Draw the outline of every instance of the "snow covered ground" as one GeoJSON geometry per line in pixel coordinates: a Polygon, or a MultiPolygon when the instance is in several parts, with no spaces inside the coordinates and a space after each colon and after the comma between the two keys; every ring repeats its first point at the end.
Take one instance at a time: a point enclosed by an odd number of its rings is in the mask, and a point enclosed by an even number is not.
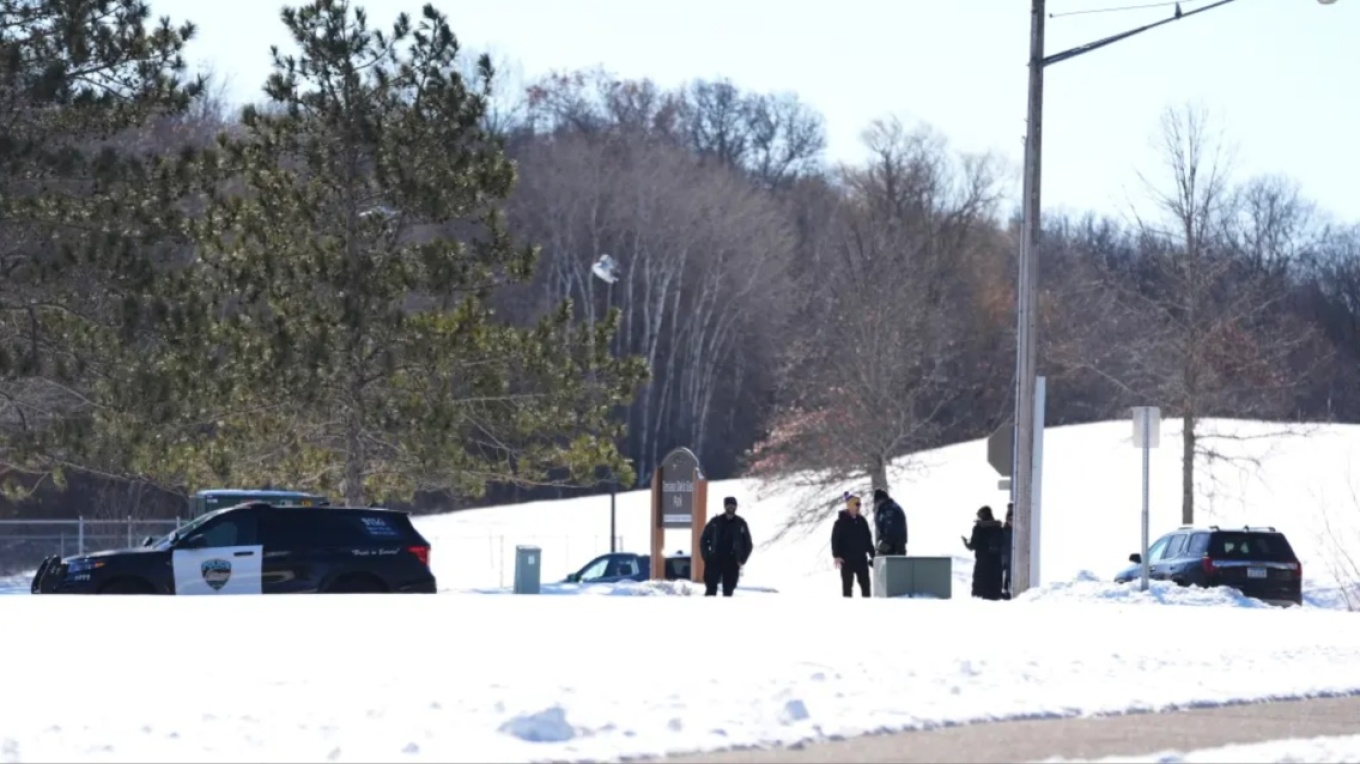
{"type": "Polygon", "coordinates": [[[1144,757],[1111,757],[1095,760],[1101,764],[1112,764],[1116,762],[1164,764],[1360,764],[1360,735],[1346,735],[1272,741],[1263,743],[1229,746],[1185,752],[1167,751],[1144,757]]]}
{"type": "MultiPolygon", "coordinates": [[[[1198,460],[1197,521],[1203,523],[1273,525],[1286,533],[1303,561],[1308,604],[1323,607],[1360,606],[1353,585],[1360,580],[1360,441],[1360,425],[1295,426],[1214,420],[1201,423],[1200,431],[1211,436],[1203,442],[1221,458],[1198,460]]],[[[1086,570],[1108,581],[1140,546],[1141,454],[1131,444],[1131,425],[1122,421],[1048,429],[1045,437],[1040,582],[1068,582],[1086,570]]],[[[512,585],[515,545],[535,545],[542,548],[545,580],[559,580],[609,549],[609,496],[596,496],[460,512],[417,519],[418,525],[433,543],[433,561],[442,589],[481,590],[512,585]]],[[[909,516],[911,554],[954,556],[956,591],[966,594],[972,563],[958,538],[969,531],[976,509],[986,503],[1002,515],[1007,499],[986,459],[985,441],[974,441],[926,452],[899,463],[890,488],[909,516]]],[[[771,541],[791,512],[789,494],[761,496],[754,481],[734,480],[710,484],[710,512],[719,511],[722,496],[735,495],[759,545],[746,569],[742,584],[819,597],[838,597],[840,585],[829,554],[831,517],[808,533],[771,541]]],[[[1152,538],[1180,525],[1180,424],[1169,419],[1162,425],[1162,447],[1152,452],[1152,538]]],[[[648,552],[648,492],[634,491],[617,496],[618,533],[623,551],[648,552]]],[[[688,531],[668,531],[666,552],[689,551],[688,531]]]]}
{"type": "MultiPolygon", "coordinates": [[[[787,496],[758,496],[755,484],[731,480],[709,486],[715,509],[723,495],[737,495],[759,543],[736,598],[707,600],[688,582],[587,587],[553,583],[608,549],[608,497],[534,503],[421,518],[443,594],[435,597],[171,598],[0,597],[4,653],[0,672],[0,761],[481,761],[593,760],[802,741],[970,721],[1128,711],[1360,691],[1360,619],[1346,611],[1353,588],[1345,550],[1360,543],[1359,427],[1329,427],[1278,438],[1278,426],[1211,422],[1236,437],[1212,444],[1235,459],[1202,464],[1201,522],[1272,524],[1287,532],[1304,561],[1309,607],[1282,610],[1221,590],[1185,589],[1155,582],[1147,593],[1107,583],[1139,543],[1140,463],[1123,422],[1050,429],[1045,448],[1042,585],[1013,602],[980,602],[966,597],[971,565],[959,541],[979,504],[1005,507],[980,441],[929,452],[895,474],[892,489],[911,519],[911,553],[955,556],[955,600],[842,600],[827,548],[830,520],[807,535],[770,541],[790,510],[787,496]],[[535,544],[543,550],[546,594],[567,596],[484,596],[510,585],[515,544],[535,544]]],[[[1154,451],[1153,534],[1179,524],[1178,451],[1154,451]]],[[[645,492],[618,496],[624,550],[647,549],[645,492]]],[[[666,549],[688,551],[687,535],[676,533],[666,549]]],[[[1162,442],[1178,443],[1176,424],[1167,422],[1162,442]]],[[[0,586],[26,593],[26,576],[0,586]]],[[[1191,752],[1182,760],[1197,761],[1222,753],[1191,752]]]]}
{"type": "Polygon", "coordinates": [[[0,672],[0,759],[7,761],[519,761],[600,759],[798,741],[977,720],[1150,709],[1251,698],[1288,697],[1360,690],[1360,622],[1349,612],[1246,606],[1229,595],[1158,587],[1149,596],[1079,597],[1069,589],[1065,595],[1031,595],[1014,602],[827,599],[769,596],[710,599],[678,596],[371,596],[280,598],[3,598],[6,661],[0,672]],[[1214,634],[1214,639],[1180,639],[1185,634],[1214,634]]]}

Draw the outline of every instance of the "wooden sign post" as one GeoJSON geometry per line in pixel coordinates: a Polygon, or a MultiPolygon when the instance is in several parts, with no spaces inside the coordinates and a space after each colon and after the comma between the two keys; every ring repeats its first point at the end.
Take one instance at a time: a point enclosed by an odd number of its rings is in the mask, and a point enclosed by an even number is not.
{"type": "Polygon", "coordinates": [[[700,541],[706,521],[707,481],[703,476],[697,456],[687,448],[681,447],[671,451],[653,473],[652,487],[651,560],[650,579],[665,580],[665,556],[664,533],[666,529],[688,527],[691,532],[691,579],[696,582],[703,582],[703,564],[700,552],[700,541]]]}

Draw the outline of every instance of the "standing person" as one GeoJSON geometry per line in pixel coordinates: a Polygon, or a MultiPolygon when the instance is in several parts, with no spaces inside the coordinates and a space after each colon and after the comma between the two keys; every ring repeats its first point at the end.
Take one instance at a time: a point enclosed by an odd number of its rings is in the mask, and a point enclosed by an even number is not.
{"type": "Polygon", "coordinates": [[[1009,600],[1011,596],[1011,566],[1013,547],[1013,503],[1008,503],[1003,530],[1004,538],[1002,552],[1002,598],[1009,600]]]}
{"type": "Polygon", "coordinates": [[[843,597],[852,598],[854,584],[857,578],[862,597],[870,597],[870,582],[869,569],[874,557],[874,546],[869,524],[861,512],[861,502],[858,496],[848,493],[845,497],[846,508],[840,512],[832,530],[831,548],[835,564],[841,575],[843,597]]]}
{"type": "Polygon", "coordinates": [[[998,600],[1002,598],[1002,567],[1001,562],[1004,537],[1004,531],[1000,522],[996,521],[990,506],[984,506],[978,510],[977,517],[970,538],[963,537],[963,542],[966,548],[974,552],[975,562],[972,580],[972,596],[990,600],[998,600]]]}
{"type": "Polygon", "coordinates": [[[753,551],[753,545],[748,525],[744,519],[736,514],[737,502],[736,497],[725,497],[724,502],[724,513],[713,518],[706,524],[700,540],[701,554],[704,564],[705,596],[715,596],[721,582],[723,597],[731,597],[737,585],[740,573],[753,551]]]}
{"type": "Polygon", "coordinates": [[[874,516],[878,555],[905,555],[908,536],[907,521],[903,509],[882,489],[874,489],[874,516]]]}

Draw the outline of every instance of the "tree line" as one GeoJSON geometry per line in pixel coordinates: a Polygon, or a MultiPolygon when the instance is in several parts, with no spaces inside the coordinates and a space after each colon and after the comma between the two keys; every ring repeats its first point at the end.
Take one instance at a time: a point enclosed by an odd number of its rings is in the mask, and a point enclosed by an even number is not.
{"type": "MultiPolygon", "coordinates": [[[[526,179],[511,204],[519,231],[544,245],[544,267],[533,281],[540,300],[575,295],[589,317],[609,303],[623,309],[619,350],[644,356],[652,379],[627,412],[627,453],[643,478],[671,446],[694,447],[714,477],[754,476],[798,505],[795,525],[824,518],[846,481],[887,488],[889,463],[912,452],[986,436],[1011,420],[1013,413],[1018,212],[1003,200],[1015,173],[997,156],[957,151],[932,127],[885,117],[863,130],[866,162],[836,167],[824,160],[823,117],[792,95],[744,92],[728,81],[699,81],[672,90],[589,71],[552,75],[532,84],[501,120],[526,179]],[[625,279],[611,287],[591,278],[588,266],[602,252],[621,263],[625,279]]],[[[1353,423],[1360,415],[1360,226],[1327,216],[1286,174],[1235,178],[1219,128],[1201,106],[1169,107],[1153,130],[1161,162],[1143,169],[1144,203],[1116,213],[1046,216],[1039,250],[1041,371],[1049,379],[1048,426],[1126,418],[1128,406],[1154,403],[1183,424],[1183,517],[1192,522],[1196,464],[1224,456],[1227,433],[1205,430],[1206,417],[1353,423]]]]}
{"type": "MultiPolygon", "coordinates": [[[[907,453],[988,435],[1013,409],[1017,215],[1004,200],[1015,174],[998,156],[957,151],[931,127],[884,117],[863,131],[867,160],[849,167],[826,161],[824,117],[792,94],[748,92],[723,79],[669,89],[595,70],[550,74],[517,91],[505,85],[487,57],[469,55],[434,8],[374,26],[360,9],[320,0],[283,11],[282,30],[301,52],[275,57],[262,102],[231,114],[179,58],[194,27],[153,21],[136,0],[1,0],[5,178],[0,292],[0,431],[11,511],[30,514],[173,512],[184,493],[201,487],[282,485],[431,510],[642,486],[668,449],[689,445],[714,479],[745,475],[799,489],[800,521],[818,518],[831,503],[826,489],[849,480],[883,488],[890,461],[907,453]],[[590,268],[605,253],[620,265],[616,284],[597,279],[590,268]]],[[[1192,516],[1194,465],[1218,452],[1200,420],[1221,417],[1360,422],[1360,226],[1331,220],[1286,175],[1235,178],[1203,110],[1170,108],[1160,126],[1162,166],[1145,168],[1146,202],[1123,215],[1046,216],[1039,253],[1041,349],[1049,426],[1124,417],[1128,406],[1153,402],[1184,423],[1184,515],[1192,516]]]]}

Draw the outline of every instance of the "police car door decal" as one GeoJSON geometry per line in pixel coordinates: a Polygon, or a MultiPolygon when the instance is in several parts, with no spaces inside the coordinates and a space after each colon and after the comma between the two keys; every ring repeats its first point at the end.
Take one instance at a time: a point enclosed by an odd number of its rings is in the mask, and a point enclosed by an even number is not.
{"type": "Polygon", "coordinates": [[[207,595],[262,594],[262,546],[257,545],[174,550],[172,558],[176,595],[207,595]]]}

